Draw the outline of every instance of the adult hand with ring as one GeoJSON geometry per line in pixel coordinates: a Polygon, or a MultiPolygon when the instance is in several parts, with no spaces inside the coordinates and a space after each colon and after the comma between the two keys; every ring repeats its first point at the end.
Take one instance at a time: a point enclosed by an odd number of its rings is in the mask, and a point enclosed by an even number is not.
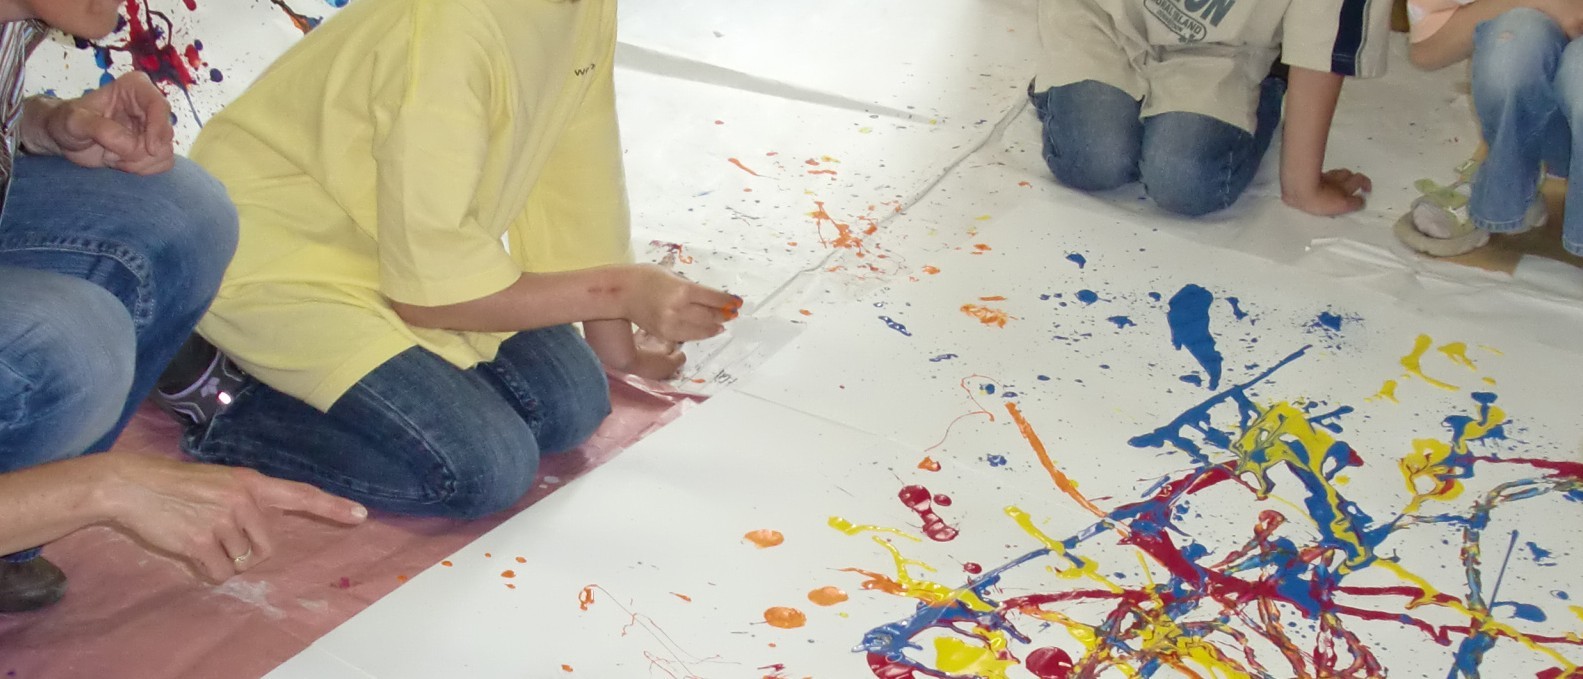
{"type": "Polygon", "coordinates": [[[186,560],[199,575],[218,583],[266,561],[273,552],[272,528],[265,515],[297,511],[347,525],[362,523],[368,512],[360,505],[305,484],[271,478],[249,469],[175,461],[138,455],[103,453],[116,466],[113,484],[107,484],[109,520],[155,548],[186,560]]]}

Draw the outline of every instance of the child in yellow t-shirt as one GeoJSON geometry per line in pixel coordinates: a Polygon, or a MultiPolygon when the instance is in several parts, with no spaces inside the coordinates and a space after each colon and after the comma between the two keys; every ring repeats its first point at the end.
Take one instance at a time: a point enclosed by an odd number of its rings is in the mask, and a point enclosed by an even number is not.
{"type": "Polygon", "coordinates": [[[198,330],[248,374],[245,378],[218,359],[197,392],[218,393],[223,409],[187,408],[194,420],[183,445],[195,458],[253,467],[271,475],[305,481],[379,509],[414,514],[478,517],[510,507],[531,487],[541,453],[563,451],[585,440],[610,411],[604,366],[656,379],[671,376],[684,360],[674,343],[714,336],[742,305],[733,295],[694,284],[657,267],[632,265],[612,75],[616,10],[614,0],[381,0],[355,3],[305,37],[204,128],[191,155],[225,184],[241,215],[241,242],[218,297],[198,330]]]}

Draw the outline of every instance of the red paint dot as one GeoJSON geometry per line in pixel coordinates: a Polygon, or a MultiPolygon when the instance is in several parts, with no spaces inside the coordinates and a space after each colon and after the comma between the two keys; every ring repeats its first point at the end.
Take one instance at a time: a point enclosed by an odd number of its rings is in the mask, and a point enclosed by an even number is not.
{"type": "Polygon", "coordinates": [[[979,574],[984,570],[980,564],[973,562],[968,562],[963,564],[963,570],[970,574],[979,574]]]}
{"type": "Polygon", "coordinates": [[[1026,658],[1025,667],[1039,679],[1069,679],[1073,665],[1070,655],[1062,649],[1051,647],[1044,647],[1034,651],[1026,658]]]}
{"type": "Polygon", "coordinates": [[[948,495],[942,494],[936,494],[933,499],[935,503],[941,506],[949,506],[952,504],[952,500],[948,495]]]}

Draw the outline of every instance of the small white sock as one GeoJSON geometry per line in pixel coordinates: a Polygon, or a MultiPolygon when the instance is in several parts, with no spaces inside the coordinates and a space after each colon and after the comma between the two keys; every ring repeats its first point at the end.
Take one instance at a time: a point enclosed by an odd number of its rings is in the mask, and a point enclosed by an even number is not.
{"type": "Polygon", "coordinates": [[[1457,228],[1456,217],[1451,212],[1424,201],[1413,207],[1412,216],[1413,224],[1417,231],[1432,238],[1447,239],[1454,236],[1457,228]]]}

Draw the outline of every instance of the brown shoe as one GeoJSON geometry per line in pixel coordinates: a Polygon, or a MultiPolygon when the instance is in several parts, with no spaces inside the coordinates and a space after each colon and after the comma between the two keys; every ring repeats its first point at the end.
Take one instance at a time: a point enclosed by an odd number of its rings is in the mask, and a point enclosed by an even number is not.
{"type": "Polygon", "coordinates": [[[0,613],[11,613],[31,611],[49,606],[60,600],[65,593],[67,581],[66,575],[51,562],[41,556],[26,561],[16,562],[0,560],[0,613]]]}

